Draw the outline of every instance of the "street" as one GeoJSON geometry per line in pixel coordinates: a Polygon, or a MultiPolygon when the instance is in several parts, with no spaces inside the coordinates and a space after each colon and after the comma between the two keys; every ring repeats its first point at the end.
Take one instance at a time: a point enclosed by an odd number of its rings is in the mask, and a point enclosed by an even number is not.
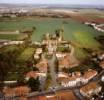
{"type": "Polygon", "coordinates": [[[52,87],[58,86],[57,85],[57,83],[56,78],[57,78],[55,70],[55,64],[56,58],[56,54],[54,53],[52,57],[49,61],[48,64],[50,69],[50,73],[52,78],[52,87]]]}

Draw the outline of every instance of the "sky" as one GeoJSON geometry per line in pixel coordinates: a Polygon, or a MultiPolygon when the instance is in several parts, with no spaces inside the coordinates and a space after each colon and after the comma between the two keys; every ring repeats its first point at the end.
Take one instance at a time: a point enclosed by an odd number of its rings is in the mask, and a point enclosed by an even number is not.
{"type": "Polygon", "coordinates": [[[25,3],[29,4],[27,3],[32,4],[85,4],[98,5],[104,5],[104,0],[0,0],[0,3],[25,3]]]}

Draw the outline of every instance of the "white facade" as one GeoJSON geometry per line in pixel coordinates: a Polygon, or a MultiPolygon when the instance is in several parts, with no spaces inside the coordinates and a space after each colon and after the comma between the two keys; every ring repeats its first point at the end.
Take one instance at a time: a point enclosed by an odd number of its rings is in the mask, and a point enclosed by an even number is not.
{"type": "Polygon", "coordinates": [[[42,48],[37,48],[36,50],[36,54],[41,54],[42,52],[42,48]]]}
{"type": "Polygon", "coordinates": [[[64,58],[66,55],[67,54],[57,53],[56,52],[56,57],[59,58],[64,58]]]}
{"type": "Polygon", "coordinates": [[[87,84],[89,81],[91,79],[98,74],[97,73],[97,72],[91,76],[87,78],[81,77],[76,77],[76,79],[70,80],[66,82],[62,81],[61,84],[62,86],[67,87],[72,87],[82,84],[87,84]]]}
{"type": "Polygon", "coordinates": [[[77,86],[80,82],[81,84],[81,78],[76,78],[75,80],[71,80],[67,82],[63,82],[62,80],[61,84],[62,86],[67,87],[72,87],[77,86]]]}
{"type": "Polygon", "coordinates": [[[6,42],[2,45],[10,45],[17,44],[15,45],[21,44],[25,43],[23,42],[25,41],[8,41],[10,42],[6,42]]]}

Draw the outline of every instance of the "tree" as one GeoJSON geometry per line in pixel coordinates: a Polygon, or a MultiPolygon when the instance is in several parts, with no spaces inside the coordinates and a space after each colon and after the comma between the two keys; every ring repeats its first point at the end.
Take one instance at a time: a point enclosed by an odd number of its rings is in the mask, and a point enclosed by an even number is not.
{"type": "Polygon", "coordinates": [[[2,84],[4,80],[8,80],[10,78],[11,80],[11,76],[14,75],[15,72],[18,72],[19,74],[13,77],[16,77],[14,78],[18,80],[18,76],[20,76],[20,78],[22,78],[21,75],[25,75],[23,74],[30,70],[30,68],[28,67],[26,67],[26,63],[23,61],[21,61],[17,59],[18,55],[22,54],[20,53],[25,49],[21,48],[23,46],[19,46],[19,47],[14,45],[12,46],[7,46],[0,49],[0,81],[2,84]],[[9,74],[10,73],[12,74],[9,74]]]}
{"type": "Polygon", "coordinates": [[[34,25],[33,28],[33,30],[36,30],[37,29],[34,25]]]}
{"type": "Polygon", "coordinates": [[[50,74],[51,73],[47,73],[46,83],[45,86],[45,90],[46,90],[51,86],[52,82],[52,78],[50,74]]]}
{"type": "Polygon", "coordinates": [[[14,64],[12,63],[10,57],[12,57],[7,54],[9,53],[0,53],[0,86],[1,90],[0,88],[1,91],[3,86],[4,86],[3,82],[6,78],[8,74],[8,73],[11,69],[11,67],[12,69],[14,64]]]}
{"type": "Polygon", "coordinates": [[[36,67],[33,67],[33,71],[38,71],[40,70],[36,67]]]}
{"type": "Polygon", "coordinates": [[[66,73],[69,73],[69,69],[64,67],[63,69],[62,67],[62,71],[66,73]]]}
{"type": "Polygon", "coordinates": [[[63,29],[62,29],[58,29],[55,31],[56,37],[60,37],[60,34],[61,36],[64,31],[63,29]]]}
{"type": "Polygon", "coordinates": [[[58,73],[59,69],[59,63],[57,59],[56,58],[55,65],[55,72],[58,73]]]}
{"type": "Polygon", "coordinates": [[[38,91],[40,86],[39,78],[34,79],[34,78],[31,77],[27,83],[27,84],[31,89],[33,91],[38,91]]]}

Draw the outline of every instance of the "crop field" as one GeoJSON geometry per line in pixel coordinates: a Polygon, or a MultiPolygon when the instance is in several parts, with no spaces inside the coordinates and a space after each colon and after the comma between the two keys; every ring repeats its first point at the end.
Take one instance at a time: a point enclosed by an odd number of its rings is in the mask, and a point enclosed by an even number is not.
{"type": "MultiPolygon", "coordinates": [[[[68,18],[70,19],[56,18],[18,18],[17,20],[1,21],[0,24],[0,30],[20,30],[29,28],[36,27],[36,29],[33,33],[32,38],[31,36],[33,42],[34,41],[40,41],[42,37],[43,34],[48,33],[52,34],[54,33],[56,29],[61,28],[65,29],[64,30],[64,39],[69,40],[70,40],[75,43],[78,44],[76,52],[77,52],[76,55],[84,55],[84,53],[80,49],[81,47],[90,48],[96,50],[98,50],[100,45],[94,38],[95,37],[97,37],[99,35],[103,35],[104,33],[99,32],[93,29],[93,28],[83,24],[75,20],[68,18]]],[[[8,39],[6,38],[11,39],[16,39],[19,37],[15,35],[17,34],[10,36],[12,35],[4,35],[0,34],[0,39],[8,39]]]]}
{"type": "Polygon", "coordinates": [[[7,39],[12,40],[16,40],[20,37],[19,36],[18,34],[0,34],[0,39],[7,39]]]}

